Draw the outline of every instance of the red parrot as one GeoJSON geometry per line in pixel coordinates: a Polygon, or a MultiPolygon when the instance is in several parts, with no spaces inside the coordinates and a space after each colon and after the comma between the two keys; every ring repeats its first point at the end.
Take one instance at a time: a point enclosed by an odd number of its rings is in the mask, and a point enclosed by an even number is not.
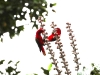
{"type": "Polygon", "coordinates": [[[43,33],[45,30],[43,28],[39,28],[41,29],[37,30],[35,39],[41,53],[41,49],[44,56],[46,55],[46,53],[43,46],[44,44],[44,42],[42,38],[41,33],[43,33]]]}
{"type": "MultiPolygon", "coordinates": [[[[53,32],[52,33],[48,38],[49,41],[55,41],[56,40],[55,35],[53,32]]],[[[57,32],[57,35],[61,35],[61,30],[62,29],[58,28],[53,29],[57,32]]]]}

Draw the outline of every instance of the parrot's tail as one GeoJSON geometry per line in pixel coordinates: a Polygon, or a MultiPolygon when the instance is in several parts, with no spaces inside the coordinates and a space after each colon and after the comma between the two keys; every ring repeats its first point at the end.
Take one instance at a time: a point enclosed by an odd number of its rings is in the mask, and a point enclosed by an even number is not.
{"type": "Polygon", "coordinates": [[[44,56],[46,56],[46,53],[42,45],[41,48],[41,49],[44,56]]]}

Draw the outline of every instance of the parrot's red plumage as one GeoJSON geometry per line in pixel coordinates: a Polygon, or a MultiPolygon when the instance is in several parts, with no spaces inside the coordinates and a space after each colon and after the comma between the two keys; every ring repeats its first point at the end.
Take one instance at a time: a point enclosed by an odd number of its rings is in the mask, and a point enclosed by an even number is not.
{"type": "MultiPolygon", "coordinates": [[[[56,41],[55,34],[56,36],[56,34],[52,33],[48,38],[49,41],[56,41]]],[[[61,30],[62,29],[58,28],[53,29],[57,32],[57,36],[58,35],[61,35],[61,30]]]]}
{"type": "Polygon", "coordinates": [[[38,46],[40,50],[41,53],[41,49],[44,56],[46,55],[46,53],[43,46],[44,44],[44,42],[42,38],[41,33],[45,32],[44,31],[44,29],[43,28],[39,28],[41,29],[37,30],[35,39],[38,46]]]}

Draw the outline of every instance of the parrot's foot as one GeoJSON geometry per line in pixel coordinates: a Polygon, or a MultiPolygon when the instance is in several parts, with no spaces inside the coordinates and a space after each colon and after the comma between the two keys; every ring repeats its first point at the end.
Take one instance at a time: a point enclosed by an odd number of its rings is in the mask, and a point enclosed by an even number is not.
{"type": "Polygon", "coordinates": [[[43,37],[43,42],[45,42],[45,39],[43,37]]]}

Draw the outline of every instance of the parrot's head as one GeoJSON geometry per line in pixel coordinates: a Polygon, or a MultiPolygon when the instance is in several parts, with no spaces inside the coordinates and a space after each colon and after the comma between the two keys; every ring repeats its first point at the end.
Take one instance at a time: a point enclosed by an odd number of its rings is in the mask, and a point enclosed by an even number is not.
{"type": "Polygon", "coordinates": [[[59,35],[61,35],[61,29],[59,28],[55,28],[54,31],[55,32],[59,35]]]}
{"type": "Polygon", "coordinates": [[[60,28],[56,28],[56,30],[59,36],[61,33],[61,29],[60,28]]]}
{"type": "Polygon", "coordinates": [[[42,28],[41,28],[39,29],[38,29],[37,33],[41,34],[42,33],[46,30],[42,28]]]}

